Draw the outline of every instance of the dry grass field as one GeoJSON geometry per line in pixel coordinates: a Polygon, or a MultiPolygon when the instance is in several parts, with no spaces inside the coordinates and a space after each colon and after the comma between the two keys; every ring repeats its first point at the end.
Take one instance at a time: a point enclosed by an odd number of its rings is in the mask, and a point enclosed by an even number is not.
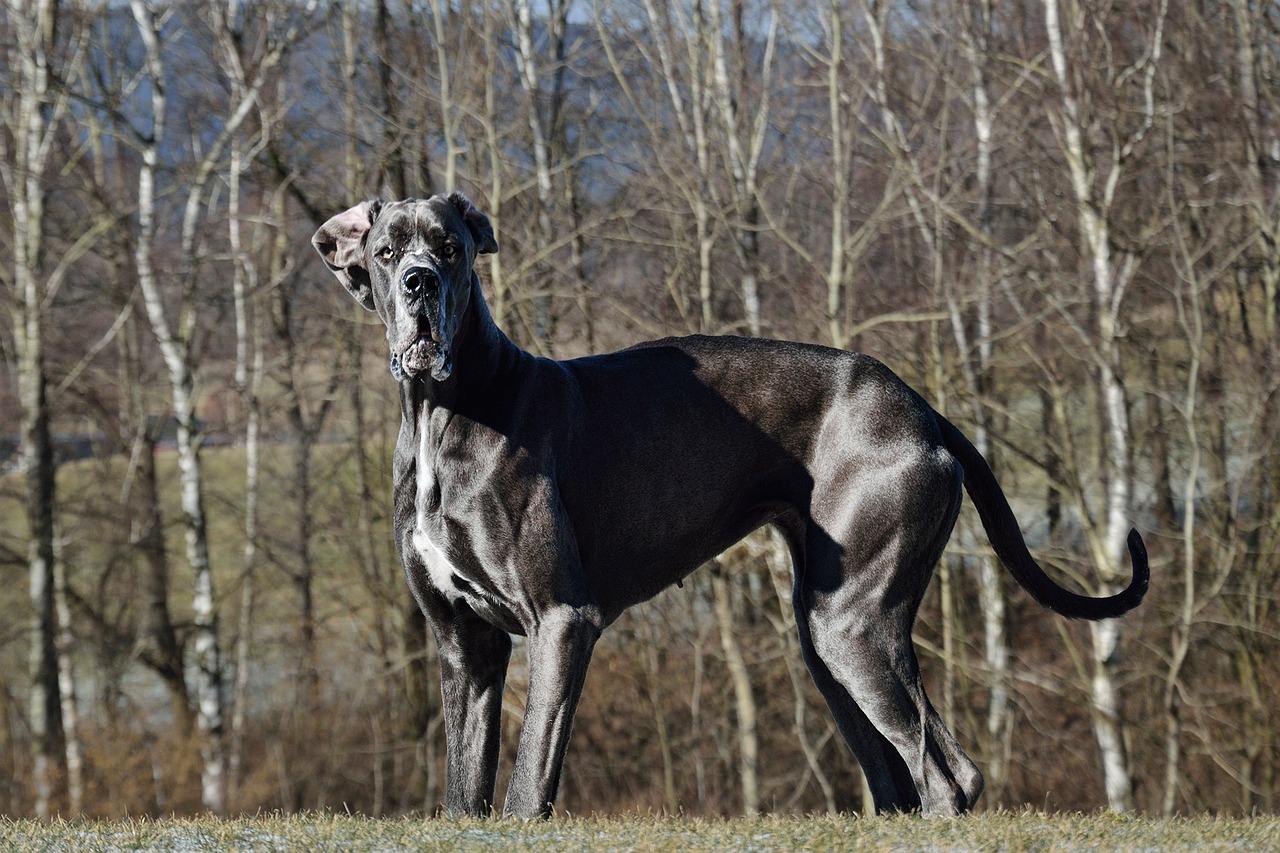
{"type": "Polygon", "coordinates": [[[1249,819],[1190,818],[1166,820],[1108,814],[1045,814],[1028,810],[1014,813],[995,813],[953,820],[925,820],[915,816],[869,819],[824,816],[721,821],[641,816],[625,818],[559,818],[542,824],[500,821],[412,819],[377,820],[333,815],[270,816],[230,820],[200,819],[38,823],[26,821],[0,822],[0,849],[32,851],[232,850],[255,851],[473,851],[706,851],[1110,851],[1268,851],[1280,849],[1280,819],[1272,817],[1249,819]]]}

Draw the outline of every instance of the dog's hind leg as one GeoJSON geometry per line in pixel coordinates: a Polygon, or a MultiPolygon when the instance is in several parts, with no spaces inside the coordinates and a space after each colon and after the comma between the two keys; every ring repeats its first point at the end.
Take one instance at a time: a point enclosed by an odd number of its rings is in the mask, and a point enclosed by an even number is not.
{"type": "MultiPolygon", "coordinates": [[[[900,613],[890,613],[890,619],[876,622],[847,619],[824,603],[809,610],[814,652],[837,686],[824,685],[816,667],[809,666],[838,720],[852,716],[852,707],[878,730],[877,734],[895,750],[897,756],[877,758],[875,752],[845,735],[871,781],[877,812],[918,806],[927,815],[949,815],[970,810],[982,789],[982,775],[938,717],[925,692],[910,635],[910,619],[900,613]],[[842,688],[849,698],[842,711],[832,699],[832,693],[842,688]],[[876,774],[887,774],[892,784],[875,785],[876,774]],[[903,793],[908,784],[915,789],[915,798],[903,793]]],[[[854,737],[865,744],[866,733],[855,726],[854,737]]]]}
{"type": "Polygon", "coordinates": [[[950,467],[941,467],[926,460],[919,465],[904,461],[898,469],[863,479],[841,504],[829,503],[825,519],[816,519],[839,552],[838,560],[811,562],[802,584],[800,603],[806,610],[813,651],[874,727],[891,743],[910,773],[922,812],[929,815],[951,815],[971,809],[982,789],[982,775],[943,724],[925,693],[910,633],[919,603],[954,523],[959,504],[959,480],[950,467]]]}
{"type": "Polygon", "coordinates": [[[795,579],[792,601],[802,655],[812,677],[831,711],[840,733],[861,766],[877,813],[906,812],[920,808],[920,801],[909,770],[893,746],[871,723],[851,695],[836,679],[814,648],[801,581],[806,575],[806,560],[839,562],[839,548],[823,536],[806,536],[798,519],[787,519],[778,525],[785,533],[791,548],[795,579]]]}
{"type": "Polygon", "coordinates": [[[796,607],[796,617],[803,657],[814,681],[827,703],[843,738],[857,759],[866,779],[876,813],[908,812],[920,808],[920,800],[910,772],[892,744],[873,726],[851,695],[836,679],[814,648],[806,616],[800,607],[796,607]]]}

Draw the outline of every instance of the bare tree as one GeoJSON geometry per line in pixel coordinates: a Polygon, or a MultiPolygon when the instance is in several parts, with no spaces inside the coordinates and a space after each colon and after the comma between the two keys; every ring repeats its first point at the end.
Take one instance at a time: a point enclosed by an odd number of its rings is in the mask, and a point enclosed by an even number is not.
{"type": "Polygon", "coordinates": [[[298,35],[299,21],[286,18],[278,31],[270,31],[254,76],[232,100],[226,120],[211,145],[203,151],[188,189],[181,222],[180,253],[184,267],[177,279],[181,288],[176,328],[170,317],[156,262],[156,176],[161,145],[167,135],[168,73],[162,45],[166,15],[144,0],[131,0],[132,13],[145,49],[145,71],[151,90],[149,124],[141,139],[142,165],[139,175],[139,228],[135,259],[146,312],[166,364],[176,424],[188,560],[194,575],[193,607],[195,626],[193,641],[196,661],[195,696],[202,739],[204,805],[218,815],[226,811],[226,777],[223,708],[223,667],[218,631],[218,614],[209,548],[198,430],[195,413],[196,248],[201,210],[210,184],[230,142],[255,105],[274,68],[298,35]]]}
{"type": "Polygon", "coordinates": [[[76,671],[73,659],[74,650],[73,618],[67,590],[66,565],[55,550],[54,573],[54,595],[57,624],[56,638],[61,714],[65,740],[67,811],[69,817],[79,817],[83,812],[85,787],[83,746],[81,740],[76,684],[76,671]]]}
{"type": "Polygon", "coordinates": [[[718,114],[722,122],[724,153],[731,177],[733,250],[741,268],[740,290],[746,330],[757,337],[762,333],[760,283],[760,241],[761,217],[758,184],[767,133],[771,121],[770,106],[774,87],[773,74],[780,13],[770,7],[765,10],[767,21],[762,57],[756,57],[755,33],[747,27],[748,12],[745,0],[732,0],[729,22],[721,21],[720,3],[712,3],[708,34],[710,42],[711,82],[718,114]],[[755,115],[745,115],[753,96],[756,104],[755,115]],[[748,72],[758,64],[760,71],[758,79],[748,72]],[[732,44],[725,37],[726,29],[734,35],[732,44]]]}
{"type": "MultiPolygon", "coordinates": [[[[1060,95],[1060,108],[1051,115],[1069,172],[1084,257],[1090,269],[1096,326],[1091,335],[1102,408],[1106,489],[1099,523],[1087,529],[1094,563],[1105,586],[1118,576],[1126,550],[1126,538],[1134,508],[1130,440],[1129,404],[1123,383],[1120,353],[1122,299],[1135,271],[1136,258],[1113,245],[1111,213],[1119,180],[1135,156],[1155,118],[1154,81],[1161,54],[1167,0],[1162,0],[1142,54],[1130,68],[1109,67],[1109,84],[1121,84],[1133,77],[1142,87],[1140,123],[1127,133],[1117,126],[1106,143],[1097,144],[1089,137],[1089,125],[1098,118],[1083,112],[1079,96],[1083,57],[1067,55],[1065,35],[1078,33],[1090,24],[1082,7],[1063,25],[1057,0],[1046,0],[1044,6],[1051,64],[1060,95]]],[[[1128,811],[1132,806],[1131,768],[1124,744],[1116,680],[1117,649],[1122,635],[1118,621],[1110,620],[1090,625],[1094,659],[1090,694],[1095,737],[1101,752],[1108,802],[1114,811],[1128,811]]]]}
{"type": "MultiPolygon", "coordinates": [[[[261,469],[262,383],[265,371],[265,350],[259,277],[250,246],[244,244],[241,202],[241,185],[246,164],[254,158],[255,148],[245,149],[245,143],[238,138],[231,142],[228,176],[228,222],[236,335],[235,384],[245,408],[245,480],[243,565],[241,579],[241,596],[235,646],[235,662],[228,750],[228,788],[232,800],[240,780],[243,739],[249,694],[249,676],[259,555],[259,478],[261,469]]],[[[245,84],[242,76],[234,76],[235,84],[239,89],[245,84]]],[[[281,193],[276,193],[276,200],[282,201],[281,193]]],[[[268,124],[264,120],[264,136],[268,124]]]]}
{"type": "MultiPolygon", "coordinates": [[[[990,436],[992,416],[987,402],[993,383],[994,294],[998,291],[999,258],[994,225],[995,176],[993,172],[997,104],[992,96],[989,66],[992,52],[990,41],[995,18],[990,0],[977,0],[956,10],[962,25],[963,53],[969,65],[975,153],[977,257],[973,322],[965,323],[955,289],[948,279],[945,294],[971,410],[973,444],[995,466],[990,436]]],[[[990,693],[986,718],[988,791],[1000,792],[1006,780],[1005,753],[1010,731],[1009,706],[1009,642],[1006,632],[1005,602],[1001,570],[994,556],[986,553],[977,559],[983,630],[983,652],[989,675],[990,693]]]]}
{"type": "Polygon", "coordinates": [[[212,574],[209,553],[194,396],[194,369],[190,336],[194,319],[190,293],[185,294],[178,328],[175,332],[169,318],[154,256],[156,239],[156,178],[160,145],[165,136],[168,104],[168,78],[161,46],[163,21],[158,11],[141,0],[132,0],[131,9],[146,50],[146,70],[151,86],[150,127],[142,139],[142,167],[139,174],[139,227],[135,256],[146,312],[168,370],[177,434],[178,451],[182,475],[182,506],[185,520],[187,557],[196,578],[192,602],[196,627],[194,642],[196,656],[195,695],[203,761],[202,794],[205,807],[216,814],[226,813],[223,732],[222,666],[212,574]]]}
{"type": "Polygon", "coordinates": [[[710,132],[715,118],[708,39],[710,25],[704,3],[661,3],[643,0],[643,19],[635,22],[622,17],[600,1],[594,4],[597,31],[622,95],[644,131],[643,150],[650,152],[664,186],[678,197],[693,218],[693,230],[690,234],[683,214],[675,217],[669,228],[671,243],[682,253],[669,261],[665,284],[686,329],[710,333],[719,330],[712,255],[718,238],[715,227],[718,200],[710,132]],[[681,280],[687,276],[693,280],[694,305],[689,305],[681,280]],[[626,38],[616,39],[609,32],[631,32],[626,38]],[[652,75],[636,75],[636,68],[652,69],[652,75]],[[624,54],[618,49],[628,44],[636,55],[624,54]]]}
{"type": "Polygon", "coordinates": [[[34,765],[35,809],[38,817],[49,818],[56,807],[54,786],[64,743],[56,643],[54,526],[55,478],[45,347],[45,307],[55,273],[45,268],[46,181],[59,120],[67,108],[66,93],[55,90],[52,78],[59,8],[52,0],[9,3],[7,22],[12,34],[7,57],[17,97],[6,97],[5,133],[0,133],[0,169],[12,222],[13,265],[4,277],[14,296],[13,327],[18,360],[22,460],[26,478],[29,543],[27,556],[34,621],[32,625],[30,719],[34,765]]]}
{"type": "Polygon", "coordinates": [[[712,583],[716,622],[733,693],[738,745],[739,775],[742,797],[742,810],[745,815],[752,816],[759,812],[761,799],[759,775],[759,740],[757,728],[758,712],[750,674],[737,631],[738,616],[735,612],[734,589],[741,586],[741,582],[731,585],[724,575],[728,571],[722,558],[714,564],[712,583]]]}
{"type": "MultiPolygon", "coordinates": [[[[530,0],[514,0],[513,17],[516,23],[516,57],[523,94],[527,100],[526,113],[533,166],[533,182],[536,189],[536,240],[533,246],[535,278],[533,302],[533,344],[541,351],[549,354],[554,331],[551,292],[553,285],[551,254],[557,241],[554,233],[553,216],[556,204],[552,171],[561,165],[552,163],[551,129],[554,124],[554,114],[560,107],[561,90],[557,85],[548,104],[544,107],[543,80],[545,74],[542,57],[536,47],[535,21],[530,0]],[[551,118],[544,114],[544,109],[552,114],[551,118]]],[[[545,37],[550,41],[552,74],[557,75],[565,60],[566,29],[571,0],[553,0],[547,20],[537,22],[539,31],[545,26],[545,37]]]]}

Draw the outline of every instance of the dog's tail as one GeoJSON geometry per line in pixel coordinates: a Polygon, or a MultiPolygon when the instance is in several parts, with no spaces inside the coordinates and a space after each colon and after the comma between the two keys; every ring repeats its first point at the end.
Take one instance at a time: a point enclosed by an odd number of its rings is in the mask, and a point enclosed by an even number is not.
{"type": "Polygon", "coordinates": [[[945,445],[963,468],[965,487],[974,503],[996,554],[1021,586],[1040,604],[1053,611],[1070,618],[1098,620],[1118,617],[1137,606],[1143,599],[1150,583],[1147,553],[1143,541],[1136,529],[1131,529],[1127,540],[1132,562],[1132,579],[1127,587],[1114,595],[1096,598],[1075,593],[1058,586],[1035,561],[1025,543],[1017,520],[988,463],[963,433],[939,413],[937,419],[945,445]]]}

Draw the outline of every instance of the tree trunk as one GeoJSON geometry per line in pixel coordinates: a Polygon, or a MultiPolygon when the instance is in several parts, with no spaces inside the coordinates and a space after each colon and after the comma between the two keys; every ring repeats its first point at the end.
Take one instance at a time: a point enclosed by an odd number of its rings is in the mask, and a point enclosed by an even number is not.
{"type": "Polygon", "coordinates": [[[201,741],[202,769],[202,803],[216,815],[226,814],[225,759],[223,722],[222,667],[213,573],[209,555],[195,407],[190,341],[173,335],[167,315],[160,283],[152,258],[156,228],[155,181],[167,105],[167,79],[159,42],[159,20],[143,0],[130,0],[133,14],[146,50],[147,71],[151,88],[151,127],[142,151],[142,164],[139,173],[139,225],[135,254],[139,279],[150,324],[158,342],[168,372],[177,436],[177,447],[187,556],[194,578],[192,599],[195,697],[201,741]]]}
{"type": "Polygon", "coordinates": [[[59,556],[55,556],[54,569],[54,593],[57,624],[56,640],[60,707],[64,733],[67,800],[67,818],[77,818],[82,814],[84,802],[84,775],[83,748],[80,738],[75,675],[72,654],[74,645],[73,624],[67,593],[66,566],[59,556]]]}
{"type": "MultiPolygon", "coordinates": [[[[986,396],[991,387],[994,279],[996,275],[993,218],[994,177],[992,167],[995,116],[990,99],[987,69],[992,12],[990,0],[981,0],[975,19],[967,21],[964,43],[971,70],[978,193],[978,231],[983,243],[978,246],[978,291],[974,335],[975,340],[970,341],[956,304],[949,305],[971,403],[974,428],[972,439],[976,448],[995,467],[989,435],[991,417],[986,396]]],[[[999,795],[1007,776],[1002,745],[1008,725],[1009,650],[1005,622],[1005,602],[1001,570],[993,555],[977,557],[980,607],[983,618],[983,644],[990,689],[986,722],[988,791],[999,795]]]]}
{"type": "Polygon", "coordinates": [[[17,349],[21,455],[25,476],[29,539],[28,550],[29,593],[34,615],[31,634],[29,707],[36,815],[48,819],[55,813],[56,781],[64,752],[56,637],[54,561],[55,463],[51,438],[44,342],[45,283],[43,279],[45,178],[54,126],[50,97],[50,76],[57,18],[57,4],[48,0],[10,3],[9,25],[13,28],[14,50],[9,57],[13,113],[6,116],[13,149],[5,148],[4,181],[12,216],[14,342],[17,349]]]}
{"type": "MultiPolygon", "coordinates": [[[[812,686],[812,681],[803,664],[794,613],[790,556],[781,535],[776,529],[770,528],[766,535],[766,563],[778,605],[778,616],[771,618],[783,649],[783,659],[793,691],[793,725],[810,773],[822,792],[827,814],[838,814],[834,786],[819,760],[819,745],[814,744],[808,729],[806,689],[812,686]]],[[[828,731],[832,730],[828,719],[828,731]]]]}
{"type": "Polygon", "coordinates": [[[740,115],[742,102],[747,98],[745,47],[751,39],[745,28],[743,0],[734,0],[731,11],[733,20],[730,26],[738,48],[738,86],[734,86],[730,78],[725,33],[718,11],[718,4],[712,4],[712,16],[708,33],[711,39],[712,87],[723,125],[725,153],[732,177],[734,215],[738,219],[732,226],[734,252],[742,268],[740,286],[745,326],[749,335],[760,336],[763,332],[759,287],[759,234],[760,206],[758,197],[757,180],[765,133],[769,120],[772,63],[778,28],[778,16],[769,9],[760,83],[754,90],[759,93],[760,104],[743,141],[740,115]]]}
{"type": "Polygon", "coordinates": [[[758,756],[757,709],[748,668],[739,642],[731,592],[723,563],[718,559],[714,566],[712,579],[715,613],[726,664],[733,690],[737,724],[740,778],[743,802],[743,812],[747,817],[759,814],[760,798],[758,772],[758,756]]]}
{"type": "Polygon", "coordinates": [[[245,464],[244,539],[240,602],[235,647],[235,662],[228,750],[228,798],[233,801],[240,781],[243,740],[249,693],[248,686],[253,633],[258,558],[258,511],[261,415],[260,389],[264,370],[261,311],[256,298],[257,284],[256,269],[243,245],[241,229],[240,184],[243,167],[241,146],[237,143],[232,146],[232,160],[229,178],[228,216],[236,338],[235,384],[245,409],[245,464]]]}
{"type": "Polygon", "coordinates": [[[122,382],[127,399],[124,417],[130,433],[130,473],[123,498],[130,521],[130,546],[137,551],[142,561],[141,594],[147,607],[143,630],[144,646],[143,660],[157,673],[168,692],[175,719],[184,738],[189,735],[195,722],[185,678],[182,647],[178,639],[169,606],[170,562],[165,542],[155,460],[155,445],[160,424],[150,418],[144,393],[145,382],[140,353],[138,322],[132,318],[126,324],[120,339],[122,382]]]}
{"type": "MultiPolygon", "coordinates": [[[[1145,120],[1122,143],[1092,150],[1085,131],[1093,116],[1082,115],[1075,92],[1077,83],[1068,66],[1057,0],[1045,0],[1045,20],[1051,63],[1060,94],[1061,108],[1055,122],[1071,179],[1083,255],[1090,268],[1095,326],[1092,335],[1101,407],[1102,460],[1105,466],[1102,525],[1090,533],[1094,561],[1105,593],[1118,575],[1126,553],[1126,538],[1133,509],[1129,409],[1121,374],[1119,343],[1121,334],[1119,308],[1135,262],[1129,255],[1117,260],[1112,246],[1109,215],[1120,176],[1154,119],[1151,86],[1160,57],[1166,3],[1161,5],[1142,72],[1146,98],[1145,120]]],[[[1090,625],[1094,666],[1090,687],[1095,737],[1100,749],[1109,806],[1117,812],[1132,808],[1131,770],[1123,738],[1117,682],[1121,627],[1113,620],[1090,625]]]]}
{"type": "MultiPolygon", "coordinates": [[[[537,200],[534,254],[533,343],[542,354],[551,354],[554,317],[552,309],[553,269],[550,256],[555,244],[552,216],[555,203],[552,176],[551,150],[548,128],[542,114],[541,72],[534,42],[534,19],[530,0],[515,0],[516,38],[518,50],[515,54],[523,90],[527,99],[527,120],[530,136],[537,200]]],[[[568,2],[553,2],[548,20],[550,27],[549,37],[555,41],[556,60],[563,61],[565,19],[561,16],[567,13],[568,2]]],[[[549,108],[553,113],[559,106],[553,101],[549,108]]]]}
{"type": "Polygon", "coordinates": [[[663,701],[662,677],[658,651],[661,639],[655,636],[652,621],[644,620],[647,631],[644,665],[645,684],[654,718],[655,733],[658,740],[662,765],[662,787],[665,812],[669,815],[678,815],[680,806],[675,783],[675,767],[674,754],[663,701]]]}

